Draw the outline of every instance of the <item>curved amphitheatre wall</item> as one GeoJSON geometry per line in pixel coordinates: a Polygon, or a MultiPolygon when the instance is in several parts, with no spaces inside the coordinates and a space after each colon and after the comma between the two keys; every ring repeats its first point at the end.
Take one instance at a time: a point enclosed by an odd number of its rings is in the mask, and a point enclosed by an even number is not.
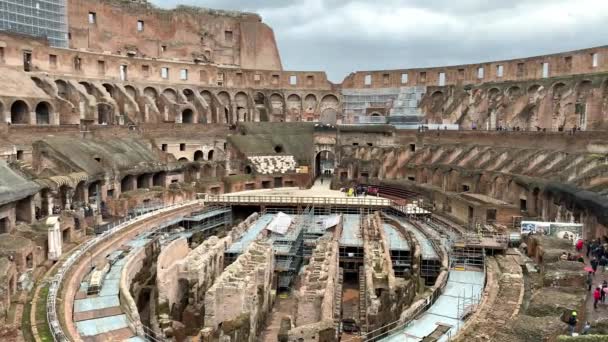
{"type": "Polygon", "coordinates": [[[545,220],[560,220],[569,221],[573,218],[586,224],[589,236],[600,236],[608,224],[603,198],[607,189],[602,180],[606,176],[605,161],[606,146],[600,139],[601,134],[592,133],[578,137],[541,134],[540,139],[549,143],[541,148],[534,142],[528,143],[519,136],[510,137],[506,134],[491,134],[497,138],[505,140],[503,146],[488,146],[471,143],[478,135],[469,138],[468,134],[437,132],[409,137],[410,146],[388,147],[363,147],[343,146],[340,152],[341,160],[338,171],[350,174],[353,179],[363,180],[362,174],[379,174],[379,183],[415,191],[434,202],[436,209],[450,215],[461,223],[469,224],[466,216],[457,211],[456,204],[467,196],[467,192],[483,194],[495,205],[502,206],[506,215],[497,218],[501,224],[510,225],[509,216],[518,215],[522,205],[528,215],[541,217],[545,220]],[[561,147],[571,141],[570,146],[562,151],[561,147]],[[397,162],[393,161],[395,155],[399,155],[397,162]]]}
{"type": "Polygon", "coordinates": [[[91,251],[87,254],[88,258],[82,258],[72,265],[69,271],[63,278],[71,280],[63,283],[58,297],[62,298],[57,310],[66,334],[74,340],[74,336],[78,336],[77,331],[71,319],[64,319],[67,317],[73,317],[73,307],[75,295],[80,285],[80,281],[73,281],[76,279],[81,280],[89,270],[91,261],[96,259],[103,258],[107,255],[110,250],[122,241],[127,241],[132,239],[139,234],[171,217],[182,216],[201,208],[201,204],[197,203],[193,203],[177,209],[164,212],[154,215],[133,223],[128,227],[99,244],[95,245],[91,251]]]}

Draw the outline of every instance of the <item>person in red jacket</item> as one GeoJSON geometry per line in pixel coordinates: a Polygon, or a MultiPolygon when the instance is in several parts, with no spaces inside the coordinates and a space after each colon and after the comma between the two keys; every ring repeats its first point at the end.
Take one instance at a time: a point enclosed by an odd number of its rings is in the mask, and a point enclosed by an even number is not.
{"type": "Polygon", "coordinates": [[[596,287],[596,288],[593,294],[594,302],[594,309],[597,309],[597,305],[601,297],[601,291],[600,287],[596,287]]]}
{"type": "Polygon", "coordinates": [[[584,240],[580,239],[576,242],[576,249],[579,254],[582,250],[583,246],[583,241],[584,240]]]}

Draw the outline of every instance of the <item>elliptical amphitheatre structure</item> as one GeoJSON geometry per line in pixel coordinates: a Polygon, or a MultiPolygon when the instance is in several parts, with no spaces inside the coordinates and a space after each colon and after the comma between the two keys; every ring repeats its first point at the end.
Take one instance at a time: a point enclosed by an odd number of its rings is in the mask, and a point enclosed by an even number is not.
{"type": "Polygon", "coordinates": [[[606,333],[605,314],[587,309],[586,274],[581,263],[560,258],[563,253],[577,253],[563,234],[520,235],[521,221],[564,222],[569,233],[591,241],[601,255],[608,230],[608,46],[548,55],[457,66],[353,72],[339,84],[329,82],[324,71],[284,71],[272,29],[257,14],[180,6],[172,10],[158,9],[143,0],[48,0],[34,11],[22,4],[6,4],[7,17],[0,19],[0,336],[4,340],[104,341],[108,340],[287,341],[421,341],[552,341],[567,333],[567,321],[573,310],[579,312],[578,332],[584,320],[592,321],[592,333],[606,333]],[[348,197],[349,188],[369,196],[348,197]],[[515,248],[522,239],[527,248],[515,248]]]}

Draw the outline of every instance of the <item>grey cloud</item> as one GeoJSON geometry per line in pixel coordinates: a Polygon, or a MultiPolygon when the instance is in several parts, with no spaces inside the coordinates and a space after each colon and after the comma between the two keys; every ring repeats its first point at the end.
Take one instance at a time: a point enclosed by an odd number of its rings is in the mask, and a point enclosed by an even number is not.
{"type": "Polygon", "coordinates": [[[177,3],[215,8],[258,12],[274,30],[285,69],[294,70],[325,70],[332,81],[339,82],[352,71],[422,67],[461,64],[524,57],[602,45],[606,43],[604,37],[608,36],[608,3],[604,0],[512,0],[508,1],[482,0],[313,0],[288,1],[280,0],[207,0],[152,0],[161,7],[174,7],[177,3]]]}

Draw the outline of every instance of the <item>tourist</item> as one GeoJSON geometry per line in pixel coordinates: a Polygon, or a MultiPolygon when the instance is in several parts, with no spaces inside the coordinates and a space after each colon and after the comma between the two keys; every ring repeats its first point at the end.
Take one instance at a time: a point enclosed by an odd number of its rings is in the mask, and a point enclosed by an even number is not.
{"type": "Polygon", "coordinates": [[[604,253],[599,260],[600,271],[603,273],[605,271],[606,267],[608,264],[608,259],[606,255],[604,253]]]}
{"type": "Polygon", "coordinates": [[[570,335],[573,335],[577,324],[577,312],[573,310],[568,321],[570,335]]]}
{"type": "Polygon", "coordinates": [[[608,293],[608,281],[604,280],[601,287],[600,299],[602,303],[605,303],[606,293],[607,291],[608,293]]]}
{"type": "Polygon", "coordinates": [[[587,275],[586,283],[588,286],[588,291],[591,291],[593,279],[593,272],[589,271],[587,275]]]}
{"type": "Polygon", "coordinates": [[[590,323],[591,322],[587,321],[586,322],[581,333],[582,335],[586,335],[588,334],[591,327],[590,323]]]}
{"type": "Polygon", "coordinates": [[[580,239],[578,241],[577,239],[576,246],[576,250],[579,254],[582,250],[583,246],[583,241],[584,240],[580,239]]]}
{"type": "Polygon", "coordinates": [[[568,259],[568,254],[567,256],[566,252],[563,252],[561,256],[560,255],[560,260],[563,261],[567,261],[568,259]]]}
{"type": "Polygon", "coordinates": [[[593,256],[590,262],[590,264],[592,268],[594,273],[598,272],[597,271],[598,265],[599,263],[596,257],[594,256],[593,256]]]}
{"type": "Polygon", "coordinates": [[[594,292],[593,294],[594,302],[594,309],[597,309],[597,305],[601,297],[601,291],[600,287],[597,287],[594,292]]]}
{"type": "Polygon", "coordinates": [[[588,239],[585,243],[586,247],[586,256],[589,257],[589,255],[591,248],[591,243],[588,239]]]}

